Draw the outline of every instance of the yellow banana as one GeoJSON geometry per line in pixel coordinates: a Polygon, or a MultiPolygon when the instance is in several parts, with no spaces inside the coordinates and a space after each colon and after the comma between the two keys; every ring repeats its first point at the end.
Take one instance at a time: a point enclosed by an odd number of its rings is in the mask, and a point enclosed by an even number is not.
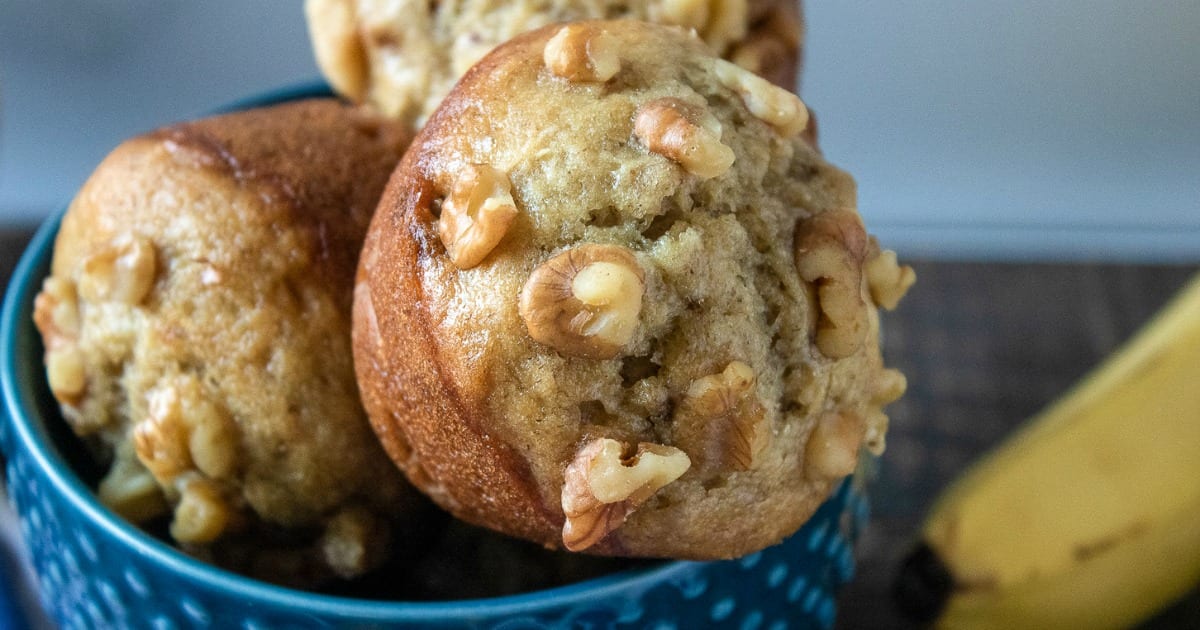
{"type": "Polygon", "coordinates": [[[1197,274],[1150,323],[1064,397],[1033,418],[1014,437],[972,467],[941,496],[924,525],[922,543],[906,564],[896,584],[899,604],[944,628],[1117,628],[1136,623],[1184,593],[1200,579],[1200,278],[1197,274]]]}

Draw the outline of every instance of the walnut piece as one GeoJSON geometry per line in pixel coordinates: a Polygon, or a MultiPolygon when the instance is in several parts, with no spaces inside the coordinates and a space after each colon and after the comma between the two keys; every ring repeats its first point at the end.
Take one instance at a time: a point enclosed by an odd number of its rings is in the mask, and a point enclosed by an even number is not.
{"type": "Polygon", "coordinates": [[[538,342],[551,346],[562,354],[597,359],[613,358],[619,354],[636,332],[645,287],[643,270],[632,253],[624,247],[609,245],[585,244],[556,255],[536,268],[525,284],[520,296],[519,309],[531,337],[538,342]]]}
{"type": "Polygon", "coordinates": [[[826,413],[820,418],[809,436],[805,451],[805,476],[811,479],[836,479],[851,474],[857,465],[859,448],[864,439],[866,428],[864,419],[855,413],[832,411],[826,413]]]}
{"type": "Polygon", "coordinates": [[[642,104],[635,114],[634,135],[650,150],[678,163],[691,173],[703,178],[716,177],[728,171],[735,159],[732,149],[720,142],[722,129],[719,121],[704,109],[676,98],[664,97],[642,104]]]}
{"type": "Polygon", "coordinates": [[[188,447],[189,431],[182,418],[182,408],[176,389],[168,386],[154,389],[147,393],[148,415],[133,427],[133,440],[138,458],[146,468],[160,483],[168,484],[181,474],[190,469],[193,464],[188,447]]]}
{"type": "Polygon", "coordinates": [[[388,525],[368,510],[360,506],[352,506],[341,510],[325,524],[325,530],[319,542],[320,551],[325,563],[339,575],[347,579],[361,575],[378,564],[381,558],[387,558],[387,547],[390,541],[388,525]]]}
{"type": "Polygon", "coordinates": [[[236,444],[230,420],[204,393],[202,384],[196,377],[188,375],[175,378],[147,393],[148,414],[133,427],[133,440],[138,458],[160,483],[168,485],[184,472],[195,470],[211,478],[227,477],[233,472],[236,462],[236,444]]]}
{"type": "Polygon", "coordinates": [[[773,126],[784,136],[792,137],[804,130],[808,123],[808,109],[798,96],[735,64],[722,59],[715,59],[714,69],[719,81],[728,88],[737,92],[745,105],[753,115],[773,126]]]}
{"type": "Polygon", "coordinates": [[[98,485],[97,494],[102,503],[125,518],[136,523],[141,523],[161,515],[167,511],[168,507],[162,488],[153,476],[138,461],[132,450],[132,446],[128,441],[120,443],[114,456],[114,463],[98,485]]]}
{"type": "Polygon", "coordinates": [[[616,45],[605,31],[589,25],[572,24],[562,28],[546,43],[543,54],[544,63],[549,70],[556,75],[572,82],[582,82],[603,83],[615,76],[620,70],[621,64],[616,45]]]}
{"type": "Polygon", "coordinates": [[[563,544],[568,550],[577,551],[591,547],[622,525],[628,516],[657,491],[682,476],[692,464],[684,452],[674,447],[642,442],[631,456],[625,457],[629,445],[610,438],[596,438],[583,446],[565,471],[561,500],[566,519],[563,528],[563,544]]]}
{"type": "Polygon", "coordinates": [[[47,350],[45,354],[45,362],[48,385],[55,398],[64,403],[73,404],[79,401],[86,389],[87,380],[83,353],[75,345],[64,344],[47,350]]]}
{"type": "Polygon", "coordinates": [[[876,380],[868,402],[869,406],[865,420],[865,431],[864,444],[868,451],[875,455],[882,455],[886,447],[886,434],[889,423],[889,417],[882,411],[882,407],[899,399],[904,393],[907,387],[907,382],[904,374],[895,369],[885,368],[877,372],[876,380]]]}
{"type": "Polygon", "coordinates": [[[233,514],[216,485],[210,481],[196,476],[191,476],[179,483],[180,501],[175,507],[174,516],[169,529],[171,536],[177,541],[183,543],[206,543],[211,542],[220,536],[229,524],[233,514]]]}
{"type": "Polygon", "coordinates": [[[468,269],[478,265],[501,241],[517,214],[516,204],[511,195],[511,184],[506,174],[488,165],[469,165],[458,176],[449,195],[443,202],[438,223],[439,235],[453,263],[461,269],[468,269]]]}
{"type": "Polygon", "coordinates": [[[867,306],[861,296],[863,259],[867,242],[865,232],[857,214],[850,210],[834,210],[815,215],[797,224],[795,238],[795,261],[801,278],[806,282],[815,284],[820,315],[818,320],[815,341],[818,349],[827,357],[837,359],[851,355],[861,347],[869,330],[867,306]]]}
{"type": "Polygon", "coordinates": [[[692,29],[698,32],[703,29],[709,18],[710,0],[664,0],[657,8],[658,14],[653,16],[656,21],[661,21],[665,23],[692,29]]]}
{"type": "Polygon", "coordinates": [[[893,310],[916,280],[916,274],[910,266],[902,266],[898,264],[896,253],[890,250],[883,250],[868,259],[864,267],[870,294],[876,304],[888,310],[893,310]]]}
{"type": "Polygon", "coordinates": [[[884,368],[878,372],[870,401],[874,404],[882,406],[898,400],[905,392],[907,388],[907,380],[903,373],[898,370],[890,368],[884,368]]]}
{"type": "Polygon", "coordinates": [[[886,449],[886,436],[890,421],[888,416],[880,409],[875,408],[868,411],[864,421],[865,427],[863,442],[864,447],[871,453],[876,456],[882,455],[886,449]]]}
{"type": "Polygon", "coordinates": [[[732,361],[722,372],[697,379],[693,381],[675,413],[675,443],[690,455],[699,470],[748,470],[754,467],[757,457],[767,445],[770,438],[765,409],[756,395],[754,370],[744,362],[732,361]]]}
{"type": "Polygon", "coordinates": [[[42,337],[45,348],[44,358],[49,387],[56,399],[65,404],[76,404],[86,389],[86,375],[84,358],[78,346],[80,323],[78,300],[75,285],[71,280],[51,276],[44,281],[42,290],[35,299],[34,310],[34,321],[42,337]]]}
{"type": "Polygon", "coordinates": [[[728,0],[717,2],[710,0],[666,0],[656,3],[650,8],[652,20],[685,27],[699,34],[715,53],[722,54],[733,42],[743,39],[746,34],[749,17],[749,3],[745,0],[728,0]]]}
{"type": "Polygon", "coordinates": [[[368,84],[368,68],[366,52],[357,26],[356,3],[352,0],[306,0],[304,10],[316,61],[336,91],[357,102],[361,102],[366,95],[368,84]]]}
{"type": "Polygon", "coordinates": [[[134,305],[143,301],[153,287],[157,265],[154,247],[147,239],[128,234],[116,238],[83,260],[78,281],[78,293],[88,301],[97,302],[110,301],[134,305]]]}

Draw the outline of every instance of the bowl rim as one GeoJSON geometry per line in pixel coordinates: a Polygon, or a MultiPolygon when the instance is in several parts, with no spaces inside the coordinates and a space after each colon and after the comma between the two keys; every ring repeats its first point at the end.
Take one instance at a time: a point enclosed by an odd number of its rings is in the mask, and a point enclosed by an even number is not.
{"type": "MultiPolygon", "coordinates": [[[[668,561],[659,566],[629,569],[566,585],[498,597],[440,601],[372,600],[309,592],[276,585],[250,578],[198,560],[149,535],[104,507],[55,448],[45,426],[50,419],[37,412],[33,383],[21,381],[22,364],[31,357],[17,356],[18,336],[31,331],[32,303],[43,279],[37,272],[48,266],[61,220],[66,211],[65,206],[41,224],[14,269],[0,309],[0,394],[8,425],[6,449],[11,453],[20,448],[59,496],[106,537],[161,568],[215,593],[221,592],[292,610],[318,611],[322,614],[358,619],[412,621],[444,621],[453,616],[478,618],[516,615],[563,607],[585,607],[598,598],[647,590],[663,582],[679,579],[701,566],[718,562],[668,561]]],[[[301,98],[329,96],[327,85],[316,82],[283,88],[240,100],[218,111],[225,112],[301,98]]]]}

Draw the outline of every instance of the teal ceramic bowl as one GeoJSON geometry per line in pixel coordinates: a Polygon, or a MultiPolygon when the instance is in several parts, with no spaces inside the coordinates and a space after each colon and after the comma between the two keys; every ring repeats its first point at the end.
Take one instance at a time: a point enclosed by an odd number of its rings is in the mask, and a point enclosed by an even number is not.
{"type": "MultiPolygon", "coordinates": [[[[20,517],[20,530],[36,573],[41,601],[49,617],[64,628],[146,627],[151,628],[369,628],[403,626],[441,628],[646,627],[658,628],[723,627],[746,629],[829,628],[834,624],[837,589],[854,575],[853,541],[867,517],[867,503],[857,484],[846,481],[799,532],[778,545],[738,560],[711,562],[664,562],[544,590],[490,598],[441,602],[371,600],[309,593],[252,580],[195,560],[117,516],[100,504],[87,480],[96,474],[61,417],[45,383],[40,338],[31,320],[33,300],[48,272],[59,217],[42,225],[15,271],[0,313],[0,445],[4,452],[9,497],[20,517]]],[[[289,89],[237,104],[233,109],[326,93],[322,86],[289,89]]]]}

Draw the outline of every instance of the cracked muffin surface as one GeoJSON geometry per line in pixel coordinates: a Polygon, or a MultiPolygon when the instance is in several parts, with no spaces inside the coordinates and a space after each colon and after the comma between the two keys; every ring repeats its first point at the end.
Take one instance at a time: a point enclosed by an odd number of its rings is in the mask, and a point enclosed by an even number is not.
{"type": "Polygon", "coordinates": [[[515,36],[554,22],[606,18],[632,18],[694,28],[714,51],[789,88],[797,82],[803,38],[800,3],[796,0],[648,0],[636,3],[616,0],[466,0],[458,2],[401,0],[306,0],[305,11],[314,54],[323,74],[338,93],[354,101],[369,103],[387,116],[422,124],[464,73],[494,47],[515,36]]]}
{"type": "Polygon", "coordinates": [[[914,278],[866,233],[856,209],[854,182],[805,140],[808,112],[798,97],[716,56],[686,30],[632,21],[598,21],[549,26],[505,43],[469,72],[430,119],[393,175],[368,233],[355,287],[353,331],[356,367],[366,407],[385,448],[412,481],[452,513],[471,522],[552,546],[601,554],[687,558],[732,558],[772,545],[798,529],[842,478],[854,470],[861,448],[882,452],[887,420],[881,408],[904,393],[904,376],[883,366],[879,352],[877,303],[893,306],[914,278]]]}
{"type": "Polygon", "coordinates": [[[386,559],[391,530],[419,500],[377,444],[360,404],[352,366],[349,324],[353,277],[359,248],[380,192],[412,134],[399,126],[327,98],[236,113],[167,127],[122,143],[97,168],[66,211],[55,245],[51,274],[36,302],[35,319],[45,341],[48,382],[73,430],[86,439],[107,471],[97,487],[102,502],[137,523],[168,519],[170,536],[193,554],[272,581],[306,583],[332,574],[355,575],[386,559]]]}

